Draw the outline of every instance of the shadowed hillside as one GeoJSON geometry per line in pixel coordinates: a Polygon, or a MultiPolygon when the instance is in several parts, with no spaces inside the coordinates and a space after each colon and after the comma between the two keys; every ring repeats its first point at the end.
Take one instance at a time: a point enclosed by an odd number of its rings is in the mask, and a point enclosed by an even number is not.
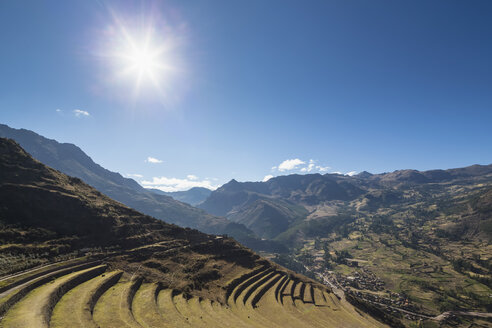
{"type": "MultiPolygon", "coordinates": [[[[5,125],[0,124],[0,137],[5,137],[13,139],[21,145],[28,153],[41,162],[70,176],[76,177],[112,198],[141,212],[167,222],[176,224],[183,227],[190,227],[207,233],[231,235],[248,246],[260,250],[264,249],[282,251],[284,247],[273,242],[264,242],[258,239],[253,232],[241,224],[231,222],[223,217],[212,216],[201,210],[182,202],[178,201],[163,193],[152,192],[142,187],[134,180],[125,178],[118,173],[112,172],[95,163],[78,147],[72,144],[58,142],[44,137],[26,129],[13,129],[5,125]]],[[[184,200],[190,200],[190,191],[179,195],[184,200]]],[[[199,189],[198,193],[203,196],[204,191],[199,189]]],[[[191,191],[195,198],[199,196],[191,191]]]]}
{"type": "Polygon", "coordinates": [[[0,138],[0,257],[2,274],[12,273],[0,278],[0,327],[178,327],[182,326],[205,327],[228,326],[233,327],[377,327],[382,325],[367,315],[358,311],[342,297],[337,296],[328,288],[267,261],[231,239],[207,235],[198,231],[171,225],[142,214],[111,199],[76,178],[70,177],[46,166],[35,160],[11,140],[0,138]]]}
{"type": "Polygon", "coordinates": [[[165,221],[187,227],[191,227],[212,233],[225,233],[229,222],[221,218],[211,216],[193,207],[175,200],[171,197],[150,192],[145,189],[132,179],[125,178],[118,173],[112,172],[95,163],[78,147],[72,144],[62,143],[45,138],[31,131],[22,129],[12,129],[5,125],[0,125],[0,137],[7,137],[15,140],[30,154],[39,161],[68,175],[79,178],[103,193],[131,207],[165,221]]]}

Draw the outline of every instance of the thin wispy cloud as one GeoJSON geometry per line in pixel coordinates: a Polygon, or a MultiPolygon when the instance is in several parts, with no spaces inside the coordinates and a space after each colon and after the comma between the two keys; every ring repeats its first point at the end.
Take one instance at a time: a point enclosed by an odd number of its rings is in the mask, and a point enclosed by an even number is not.
{"type": "Polygon", "coordinates": [[[155,164],[162,163],[163,163],[163,161],[159,159],[152,157],[148,156],[150,157],[147,157],[146,162],[155,164]]]}
{"type": "Polygon", "coordinates": [[[189,175],[185,178],[171,178],[163,176],[161,177],[153,177],[152,180],[145,180],[140,183],[146,188],[153,188],[161,190],[165,192],[169,192],[182,191],[188,190],[194,187],[202,187],[214,190],[218,188],[218,186],[213,184],[209,179],[200,180],[197,176],[189,175]],[[192,179],[188,178],[191,176],[192,179]]]}
{"type": "Polygon", "coordinates": [[[86,111],[78,109],[74,109],[73,112],[76,117],[89,117],[90,115],[90,113],[86,111]]]}
{"type": "Polygon", "coordinates": [[[346,175],[351,176],[353,176],[357,174],[359,172],[355,171],[349,171],[351,172],[347,172],[346,175]]]}
{"type": "Polygon", "coordinates": [[[55,110],[57,113],[61,113],[63,111],[61,109],[57,109],[55,110]]]}
{"type": "Polygon", "coordinates": [[[139,174],[126,174],[125,176],[129,178],[143,178],[143,175],[139,174]]]}
{"type": "Polygon", "coordinates": [[[191,175],[187,175],[187,179],[190,180],[196,180],[199,178],[197,176],[190,174],[191,175]]]}

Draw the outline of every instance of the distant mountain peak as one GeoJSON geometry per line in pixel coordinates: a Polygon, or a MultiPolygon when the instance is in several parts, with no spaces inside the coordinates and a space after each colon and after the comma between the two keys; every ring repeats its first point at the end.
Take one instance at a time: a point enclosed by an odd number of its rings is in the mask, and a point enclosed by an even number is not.
{"type": "Polygon", "coordinates": [[[358,174],[354,176],[357,176],[355,177],[364,178],[369,178],[373,176],[373,174],[367,171],[363,171],[358,174]]]}
{"type": "Polygon", "coordinates": [[[156,194],[169,196],[181,202],[187,203],[191,205],[195,206],[203,202],[210,194],[213,191],[204,187],[192,187],[191,189],[183,191],[167,192],[161,191],[163,190],[149,188],[148,190],[156,194]]]}

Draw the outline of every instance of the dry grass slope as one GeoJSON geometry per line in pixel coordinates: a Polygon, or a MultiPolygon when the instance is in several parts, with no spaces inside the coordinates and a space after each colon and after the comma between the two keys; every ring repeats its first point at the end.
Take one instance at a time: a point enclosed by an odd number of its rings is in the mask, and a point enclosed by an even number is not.
{"type": "Polygon", "coordinates": [[[15,296],[16,302],[5,308],[5,315],[0,320],[0,328],[18,328],[22,327],[45,328],[77,327],[102,328],[199,327],[256,327],[260,328],[281,327],[382,327],[383,325],[368,316],[362,315],[346,302],[337,298],[331,291],[322,286],[293,279],[285,272],[271,268],[259,267],[243,272],[223,289],[228,296],[227,302],[221,302],[166,288],[162,284],[145,282],[143,278],[127,274],[118,270],[106,271],[108,267],[98,261],[72,265],[56,271],[47,267],[45,274],[36,274],[29,279],[29,272],[24,275],[24,285],[16,286],[5,292],[4,298],[8,300],[15,296]],[[282,302],[285,297],[289,297],[289,302],[282,302]]]}

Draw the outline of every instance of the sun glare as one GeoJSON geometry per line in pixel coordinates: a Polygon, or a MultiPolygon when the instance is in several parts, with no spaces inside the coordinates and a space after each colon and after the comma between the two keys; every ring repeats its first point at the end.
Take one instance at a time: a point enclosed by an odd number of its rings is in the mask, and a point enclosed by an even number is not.
{"type": "Polygon", "coordinates": [[[113,20],[112,24],[105,33],[104,47],[103,55],[112,69],[113,83],[132,86],[133,90],[133,96],[136,97],[144,91],[147,96],[151,90],[155,90],[154,94],[160,97],[165,97],[173,93],[170,89],[175,88],[176,73],[180,71],[178,58],[179,36],[172,28],[162,23],[157,25],[152,19],[145,20],[139,19],[137,25],[131,20],[124,20],[113,12],[111,12],[113,20]]]}
{"type": "Polygon", "coordinates": [[[120,55],[123,75],[128,75],[136,81],[137,87],[140,87],[142,83],[147,82],[144,80],[149,80],[153,82],[154,86],[159,87],[159,81],[163,79],[166,68],[164,56],[160,48],[153,45],[148,42],[145,44],[138,44],[134,39],[127,41],[126,50],[124,46],[120,55]]]}
{"type": "Polygon", "coordinates": [[[140,50],[137,50],[131,54],[130,55],[128,59],[133,66],[139,73],[148,72],[154,67],[157,66],[157,62],[152,54],[147,50],[149,49],[144,49],[140,50]]]}
{"type": "Polygon", "coordinates": [[[120,73],[123,78],[133,80],[135,85],[137,93],[140,88],[148,82],[152,82],[153,86],[160,89],[162,82],[166,77],[166,71],[170,71],[170,65],[166,61],[164,50],[165,49],[164,42],[161,44],[156,43],[152,38],[151,31],[147,31],[145,36],[135,37],[122,25],[120,28],[122,35],[119,46],[116,49],[116,56],[119,60],[118,64],[120,73]]]}

